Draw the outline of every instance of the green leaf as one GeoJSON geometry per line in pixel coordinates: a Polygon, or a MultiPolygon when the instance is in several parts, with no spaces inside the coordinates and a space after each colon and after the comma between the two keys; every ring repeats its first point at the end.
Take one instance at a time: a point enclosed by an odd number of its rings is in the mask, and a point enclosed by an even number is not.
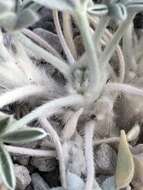
{"type": "Polygon", "coordinates": [[[32,0],[35,2],[40,4],[44,6],[46,6],[51,9],[57,9],[62,11],[65,10],[72,11],[73,10],[73,6],[75,5],[73,5],[71,0],[70,1],[68,0],[32,0]]]}
{"type": "Polygon", "coordinates": [[[23,129],[13,130],[15,131],[10,131],[4,134],[0,137],[3,142],[8,143],[12,143],[16,144],[23,143],[28,143],[34,141],[39,140],[43,138],[47,135],[45,131],[42,129],[38,128],[34,128],[24,127],[23,129]]]}
{"type": "Polygon", "coordinates": [[[88,8],[88,13],[92,15],[106,15],[108,13],[108,9],[107,5],[101,4],[97,4],[93,6],[88,8]]]}
{"type": "Polygon", "coordinates": [[[11,118],[7,117],[1,120],[0,121],[0,136],[5,132],[8,126],[8,124],[10,119],[11,118]]]}
{"type": "Polygon", "coordinates": [[[27,26],[34,24],[37,20],[38,22],[39,18],[38,14],[33,11],[30,9],[26,9],[24,10],[18,15],[18,19],[16,23],[15,29],[20,29],[25,27],[29,27],[27,26]]]}
{"type": "Polygon", "coordinates": [[[116,174],[115,178],[116,182],[117,189],[119,189],[124,188],[128,186],[132,180],[134,175],[134,163],[132,154],[129,148],[129,147],[126,136],[125,132],[122,130],[121,132],[119,148],[118,155],[117,163],[116,174]]]}
{"type": "Polygon", "coordinates": [[[9,154],[6,150],[2,144],[0,144],[0,177],[1,177],[3,182],[7,187],[8,189],[13,190],[15,189],[16,183],[15,175],[13,165],[12,160],[9,154]]]}

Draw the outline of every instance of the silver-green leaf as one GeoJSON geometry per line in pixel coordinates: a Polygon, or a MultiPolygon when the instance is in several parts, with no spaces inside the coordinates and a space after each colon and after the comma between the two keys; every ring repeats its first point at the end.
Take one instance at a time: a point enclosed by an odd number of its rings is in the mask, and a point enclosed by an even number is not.
{"type": "Polygon", "coordinates": [[[42,129],[38,128],[34,128],[24,127],[23,129],[19,129],[15,131],[14,129],[14,131],[10,131],[2,135],[0,138],[4,143],[11,143],[15,144],[24,143],[28,143],[34,141],[39,140],[43,138],[47,135],[45,131],[42,129]]]}
{"type": "Polygon", "coordinates": [[[2,144],[0,144],[0,177],[2,178],[3,182],[8,189],[13,190],[15,189],[16,183],[15,175],[13,165],[12,160],[9,154],[6,150],[2,144]]]}
{"type": "Polygon", "coordinates": [[[1,120],[0,121],[0,136],[5,132],[8,126],[9,120],[11,118],[7,117],[1,120]]]}

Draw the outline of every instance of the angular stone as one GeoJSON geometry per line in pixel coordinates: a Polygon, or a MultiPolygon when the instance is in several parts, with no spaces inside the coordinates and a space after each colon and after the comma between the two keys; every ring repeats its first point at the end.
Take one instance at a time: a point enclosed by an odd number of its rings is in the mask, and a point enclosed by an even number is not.
{"type": "Polygon", "coordinates": [[[97,149],[97,151],[95,148],[95,159],[96,173],[103,174],[113,174],[115,170],[116,166],[116,158],[117,156],[115,151],[107,144],[104,143],[100,145],[97,149]]]}
{"type": "Polygon", "coordinates": [[[31,182],[31,178],[29,174],[29,172],[27,168],[21,165],[16,165],[18,164],[14,165],[15,174],[17,182],[16,190],[25,190],[25,189],[31,182]]]}

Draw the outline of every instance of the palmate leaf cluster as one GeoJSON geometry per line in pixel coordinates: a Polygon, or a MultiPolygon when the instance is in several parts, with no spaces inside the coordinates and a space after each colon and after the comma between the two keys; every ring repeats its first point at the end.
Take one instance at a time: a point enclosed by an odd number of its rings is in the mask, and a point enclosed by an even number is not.
{"type": "MultiPolygon", "coordinates": [[[[22,82],[25,81],[25,72],[28,80],[24,83],[24,87],[19,82],[16,91],[4,94],[0,98],[0,107],[31,96],[32,96],[34,100],[34,95],[38,93],[38,97],[43,98],[41,102],[47,100],[47,82],[49,78],[42,75],[32,62],[25,52],[24,48],[30,49],[34,55],[34,53],[38,55],[52,65],[62,73],[67,81],[67,96],[55,99],[40,106],[19,120],[11,122],[9,117],[1,120],[0,123],[0,176],[8,189],[14,190],[16,182],[14,173],[13,164],[9,154],[7,151],[5,144],[14,144],[27,143],[44,138],[47,134],[41,129],[24,127],[30,122],[43,116],[49,117],[60,110],[64,107],[72,106],[76,109],[82,108],[85,109],[92,104],[94,104],[100,100],[105,98],[106,102],[112,102],[106,97],[101,97],[107,92],[116,90],[142,96],[142,90],[125,84],[112,83],[112,82],[107,83],[108,79],[108,70],[107,66],[117,46],[133,19],[135,15],[143,9],[143,0],[114,0],[104,1],[104,3],[95,3],[91,0],[14,0],[0,0],[0,26],[4,31],[6,33],[11,33],[17,43],[16,44],[19,49],[16,53],[14,59],[11,54],[7,51],[1,40],[1,45],[2,59],[1,69],[11,69],[17,73],[18,72],[22,82]],[[71,65],[68,63],[76,63],[69,51],[65,50],[67,57],[66,61],[61,58],[57,52],[56,52],[49,46],[50,51],[47,51],[30,40],[21,29],[25,28],[36,22],[39,19],[38,12],[42,5],[56,11],[68,12],[71,16],[72,15],[79,28],[85,49],[85,53],[82,60],[84,60],[84,64],[79,64],[71,65]],[[99,42],[110,20],[114,20],[117,21],[118,28],[110,42],[105,40],[106,47],[100,56],[98,56],[99,50],[101,47],[99,42]],[[94,20],[94,16],[99,16],[101,19],[101,28],[99,22],[98,29],[92,37],[88,16],[94,20]],[[19,94],[11,98],[11,94],[13,94],[19,92],[19,94]],[[17,59],[21,61],[21,65],[17,64],[17,59]],[[9,60],[3,63],[8,55],[9,60]],[[94,37],[96,46],[94,46],[93,39],[94,37]],[[23,90],[23,94],[20,92],[23,90]]],[[[116,184],[120,187],[127,187],[133,178],[134,168],[134,162],[127,141],[126,136],[123,131],[121,135],[117,168],[116,184]],[[127,170],[125,171],[120,160],[124,159],[125,163],[129,163],[127,170]],[[120,178],[122,174],[126,175],[124,179],[120,178]],[[133,172],[129,175],[130,166],[133,172]]],[[[5,78],[1,80],[2,86],[4,83],[6,89],[17,84],[17,77],[13,84],[8,86],[7,82],[10,83],[11,73],[7,76],[0,74],[5,78]],[[8,82],[4,80],[7,77],[8,82]]],[[[63,187],[66,187],[65,167],[61,167],[61,172],[63,187]]],[[[57,143],[58,147],[62,151],[62,146],[58,140],[58,136],[50,126],[53,136],[57,138],[55,142],[57,143]]],[[[93,169],[93,155],[87,157],[92,160],[87,160],[87,167],[93,169]]],[[[114,190],[114,179],[112,178],[104,184],[103,190],[105,187],[107,183],[114,190]]],[[[76,124],[74,125],[73,131],[67,129],[65,139],[70,136],[67,131],[72,131],[72,134],[76,129],[76,124]]],[[[86,132],[87,142],[89,142],[87,137],[92,137],[92,131],[88,130],[86,132]]],[[[93,180],[86,184],[88,190],[92,188],[93,180]],[[88,184],[91,187],[88,189],[88,184]]],[[[55,20],[58,26],[57,12],[54,12],[55,20]]],[[[92,178],[88,178],[88,173],[87,176],[88,179],[94,179],[94,171],[92,178]]],[[[60,30],[60,39],[63,40],[60,30]]],[[[90,152],[92,153],[92,148],[89,146],[90,152]]],[[[87,149],[88,145],[86,144],[84,149],[87,149]]],[[[124,70],[122,70],[123,76],[124,79],[124,70]]],[[[90,139],[91,144],[92,146],[92,139],[90,139]]],[[[62,162],[62,166],[66,163],[62,162]]],[[[16,78],[12,77],[13,81],[16,78]]],[[[63,162],[62,156],[60,158],[63,162]]]]}
{"type": "Polygon", "coordinates": [[[15,176],[13,163],[11,158],[8,152],[5,147],[5,144],[16,144],[29,143],[34,141],[39,140],[45,137],[46,135],[46,134],[42,129],[36,128],[25,127],[21,129],[17,128],[13,129],[10,127],[12,121],[10,121],[11,119],[6,117],[0,121],[0,177],[8,189],[15,189],[16,185],[16,181],[15,176]]]}

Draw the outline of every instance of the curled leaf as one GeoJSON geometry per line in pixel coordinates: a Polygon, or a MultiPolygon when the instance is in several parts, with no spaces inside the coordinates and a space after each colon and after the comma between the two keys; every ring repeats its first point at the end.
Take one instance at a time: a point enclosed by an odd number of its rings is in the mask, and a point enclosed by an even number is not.
{"type": "Polygon", "coordinates": [[[0,177],[2,178],[3,182],[8,188],[8,189],[13,190],[15,189],[16,183],[15,175],[13,165],[11,158],[9,154],[3,146],[4,145],[0,144],[0,177]]]}
{"type": "Polygon", "coordinates": [[[122,129],[121,133],[119,147],[117,163],[116,173],[115,178],[117,189],[119,189],[127,187],[132,180],[134,175],[134,163],[132,153],[130,151],[126,136],[125,132],[122,129]]]}
{"type": "Polygon", "coordinates": [[[22,129],[20,129],[8,132],[2,135],[0,138],[3,142],[8,143],[12,143],[16,144],[23,143],[28,143],[33,141],[42,139],[43,138],[47,135],[44,130],[43,130],[39,128],[31,128],[25,127],[22,129]]]}
{"type": "Polygon", "coordinates": [[[93,6],[88,8],[88,13],[92,15],[106,15],[108,13],[108,9],[107,5],[101,4],[97,4],[93,6]]]}

